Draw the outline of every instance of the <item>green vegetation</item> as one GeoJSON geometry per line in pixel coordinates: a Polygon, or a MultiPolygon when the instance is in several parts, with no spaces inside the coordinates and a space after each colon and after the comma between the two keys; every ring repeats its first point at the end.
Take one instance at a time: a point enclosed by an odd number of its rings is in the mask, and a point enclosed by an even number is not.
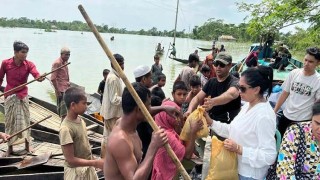
{"type": "Polygon", "coordinates": [[[257,4],[239,3],[238,7],[240,11],[249,12],[251,13],[250,17],[249,24],[247,31],[250,35],[257,36],[261,36],[264,42],[268,40],[270,36],[274,39],[280,40],[296,51],[304,51],[308,47],[318,45],[319,47],[320,37],[320,0],[262,0],[262,2],[257,4]],[[296,27],[296,32],[293,33],[291,32],[284,34],[278,31],[289,26],[295,25],[300,23],[307,23],[311,26],[305,30],[301,28],[296,27]]]}
{"type": "MultiPolygon", "coordinates": [[[[61,30],[78,31],[90,31],[90,30],[87,24],[80,21],[64,22],[62,22],[54,20],[44,20],[46,19],[38,20],[31,20],[25,17],[21,17],[17,19],[0,18],[0,26],[3,27],[15,27],[32,28],[45,29],[46,32],[51,32],[55,29],[61,30]]],[[[163,30],[165,31],[159,31],[154,27],[149,30],[146,30],[142,29],[138,31],[132,31],[128,30],[125,28],[120,28],[110,27],[110,29],[108,25],[96,25],[96,27],[100,33],[110,33],[129,34],[133,34],[153,36],[169,36],[173,37],[173,34],[174,30],[169,31],[163,30]]],[[[176,32],[176,36],[179,37],[185,37],[189,36],[185,33],[185,30],[181,31],[176,32]]]]}
{"type": "MultiPolygon", "coordinates": [[[[224,35],[231,35],[239,41],[256,41],[257,38],[252,38],[246,31],[247,25],[243,23],[237,26],[233,24],[227,24],[223,22],[224,21],[219,19],[217,20],[211,18],[201,26],[195,26],[191,34],[186,33],[185,30],[175,32],[177,37],[186,38],[188,37],[196,39],[209,40],[218,39],[219,36],[224,35]]],[[[53,20],[44,20],[46,19],[38,20],[31,20],[25,17],[23,17],[16,19],[0,18],[0,27],[15,27],[32,28],[45,29],[46,32],[51,32],[55,29],[61,30],[80,31],[90,31],[90,30],[86,23],[79,21],[65,22],[61,22],[53,20]]],[[[160,31],[155,27],[148,30],[143,29],[136,31],[131,31],[124,28],[120,28],[110,27],[107,25],[96,25],[99,32],[106,33],[134,34],[140,35],[157,36],[164,36],[173,37],[174,33],[174,30],[166,31],[168,30],[160,31]]]]}
{"type": "Polygon", "coordinates": [[[225,24],[222,19],[217,19],[211,18],[201,26],[199,28],[198,26],[194,27],[191,37],[196,39],[211,40],[217,40],[219,36],[224,35],[231,35],[239,41],[242,42],[252,41],[251,42],[257,41],[258,38],[249,35],[246,31],[248,25],[244,23],[239,24],[238,26],[234,24],[225,24]]]}

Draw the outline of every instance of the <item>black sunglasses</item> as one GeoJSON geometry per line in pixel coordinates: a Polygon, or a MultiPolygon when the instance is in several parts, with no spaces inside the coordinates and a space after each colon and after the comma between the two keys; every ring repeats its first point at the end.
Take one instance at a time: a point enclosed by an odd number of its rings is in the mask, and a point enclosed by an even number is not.
{"type": "Polygon", "coordinates": [[[238,84],[237,83],[237,88],[241,93],[245,93],[248,88],[253,88],[251,86],[245,87],[246,86],[241,86],[238,84]]]}
{"type": "Polygon", "coordinates": [[[215,61],[214,60],[213,65],[216,67],[221,66],[219,67],[224,68],[226,65],[223,63],[219,61],[215,61]]]}

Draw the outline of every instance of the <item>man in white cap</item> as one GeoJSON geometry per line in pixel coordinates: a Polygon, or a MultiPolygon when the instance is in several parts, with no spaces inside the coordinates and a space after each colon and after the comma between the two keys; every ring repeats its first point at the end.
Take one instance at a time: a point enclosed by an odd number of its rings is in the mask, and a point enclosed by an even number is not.
{"type": "MultiPolygon", "coordinates": [[[[122,95],[123,91],[122,82],[120,77],[116,71],[111,62],[111,71],[108,76],[106,80],[105,85],[103,96],[103,99],[100,111],[100,115],[103,116],[104,120],[104,124],[105,128],[104,127],[103,137],[104,137],[101,144],[101,158],[105,158],[105,150],[107,142],[107,140],[118,118],[119,119],[122,115],[122,95]]],[[[123,71],[124,68],[124,57],[119,54],[115,54],[113,55],[119,65],[120,65],[123,71]]]]}
{"type": "MultiPolygon", "coordinates": [[[[143,153],[142,160],[143,160],[147,152],[150,143],[153,130],[149,123],[145,121],[142,121],[137,127],[137,131],[142,142],[142,147],[143,153]]],[[[150,88],[152,87],[152,74],[151,69],[149,66],[143,65],[139,65],[133,72],[134,76],[137,83],[139,83],[145,87],[150,88]]],[[[180,111],[174,107],[165,105],[166,106],[154,106],[150,107],[150,114],[153,116],[162,111],[166,112],[170,115],[174,117],[181,117],[182,115],[180,111]]]]}
{"type": "Polygon", "coordinates": [[[150,88],[152,85],[152,76],[151,69],[150,67],[145,65],[141,65],[134,69],[133,73],[136,81],[137,82],[141,83],[142,85],[148,88],[150,88]]]}
{"type": "MultiPolygon", "coordinates": [[[[63,100],[63,95],[66,90],[70,87],[70,81],[69,77],[68,66],[66,66],[52,73],[51,77],[51,81],[55,89],[56,96],[57,100],[57,110],[58,114],[62,119],[63,120],[67,113],[67,109],[65,104],[63,100]]],[[[70,55],[70,49],[66,47],[63,47],[60,52],[60,57],[53,62],[52,66],[52,70],[56,69],[67,63],[69,59],[70,55]]]]}

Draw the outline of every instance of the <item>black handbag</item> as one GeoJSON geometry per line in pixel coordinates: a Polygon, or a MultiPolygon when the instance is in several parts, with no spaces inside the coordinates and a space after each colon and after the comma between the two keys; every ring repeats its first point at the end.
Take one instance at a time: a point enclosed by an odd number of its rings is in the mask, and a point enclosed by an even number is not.
{"type": "MultiPolygon", "coordinates": [[[[296,160],[294,168],[296,179],[306,179],[305,175],[302,172],[304,165],[303,166],[305,157],[306,144],[304,131],[300,123],[295,124],[299,127],[299,137],[300,139],[297,152],[296,160]]],[[[277,159],[276,162],[272,165],[269,168],[267,173],[266,180],[272,180],[279,179],[277,176],[276,172],[277,164],[277,159]]]]}

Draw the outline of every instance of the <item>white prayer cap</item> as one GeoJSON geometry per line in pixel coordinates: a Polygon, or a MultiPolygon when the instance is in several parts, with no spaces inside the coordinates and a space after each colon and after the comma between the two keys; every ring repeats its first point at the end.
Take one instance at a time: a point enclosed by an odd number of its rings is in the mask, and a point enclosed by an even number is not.
{"type": "Polygon", "coordinates": [[[138,66],[138,67],[134,69],[133,73],[135,78],[137,78],[145,75],[151,71],[151,68],[149,66],[143,65],[142,65],[138,66]]]}

